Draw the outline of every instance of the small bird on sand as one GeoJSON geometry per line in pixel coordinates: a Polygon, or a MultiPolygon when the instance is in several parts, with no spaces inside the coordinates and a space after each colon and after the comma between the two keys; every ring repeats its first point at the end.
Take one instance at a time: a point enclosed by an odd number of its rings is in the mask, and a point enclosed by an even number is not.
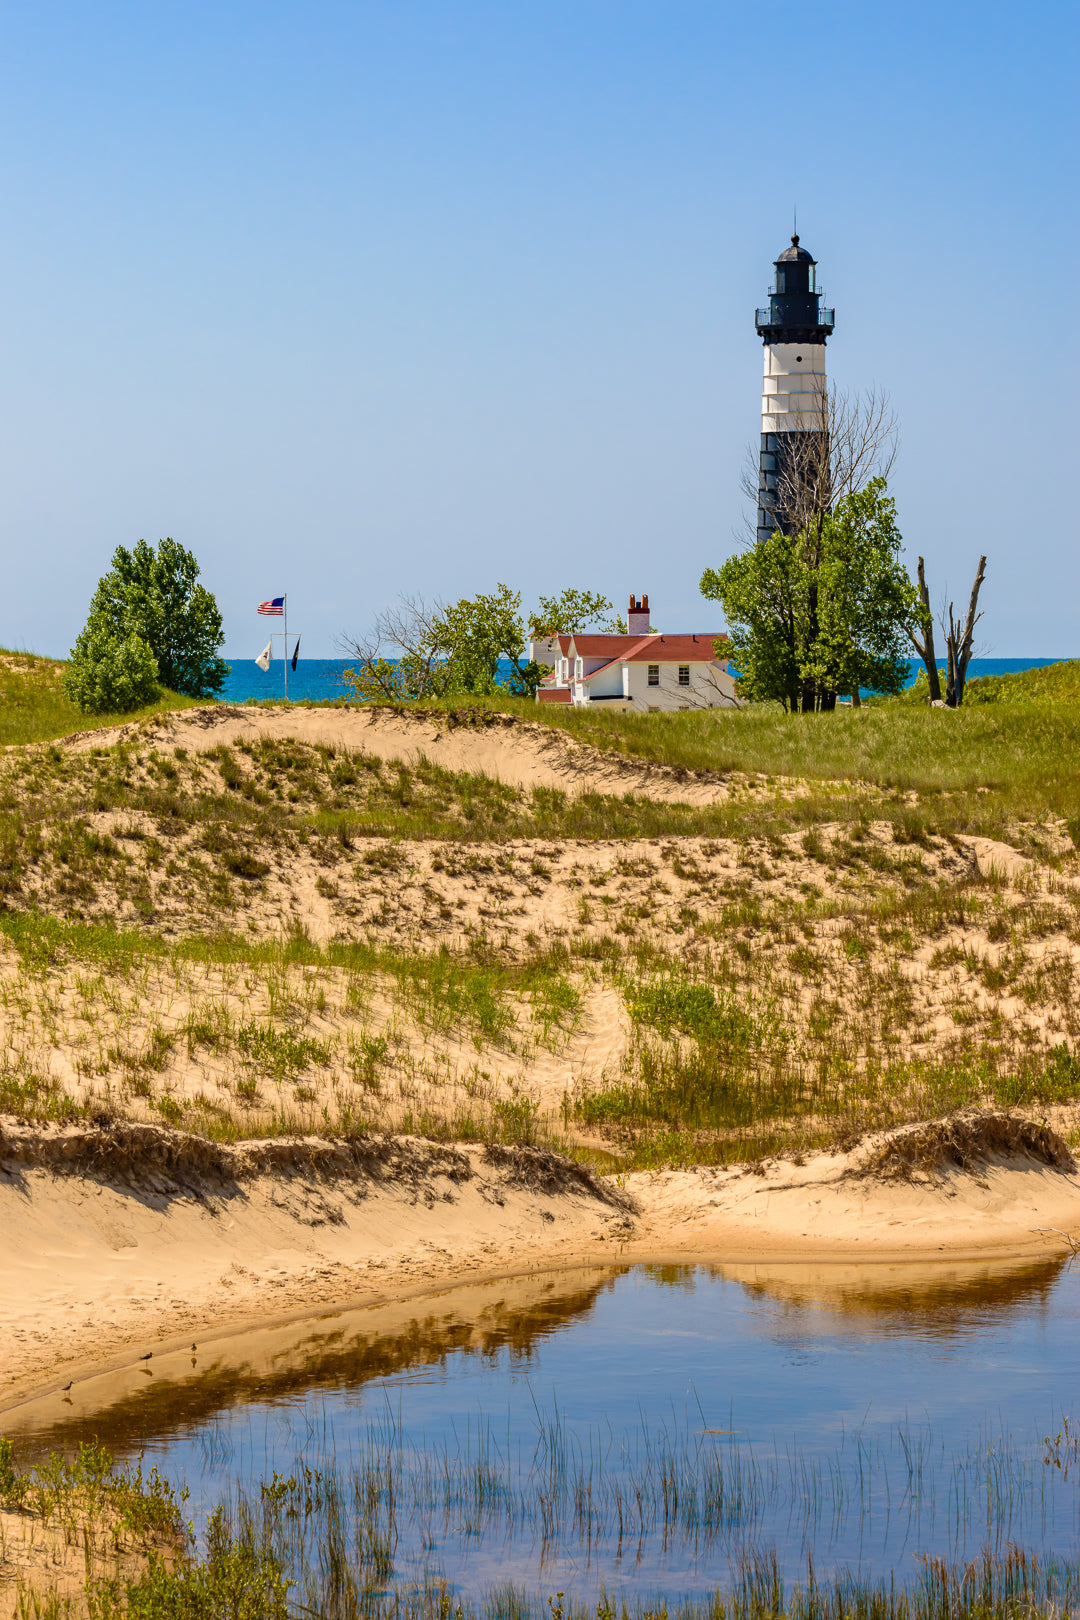
{"type": "Polygon", "coordinates": [[[193,1342],[191,1346],[192,1353],[197,1350],[197,1344],[193,1342]]]}
{"type": "Polygon", "coordinates": [[[139,1357],[138,1359],[141,1361],[147,1361],[152,1358],[152,1352],[147,1352],[146,1354],[139,1357]]]}
{"type": "Polygon", "coordinates": [[[73,1380],[62,1386],[62,1392],[67,1393],[73,1386],[73,1380]]]}

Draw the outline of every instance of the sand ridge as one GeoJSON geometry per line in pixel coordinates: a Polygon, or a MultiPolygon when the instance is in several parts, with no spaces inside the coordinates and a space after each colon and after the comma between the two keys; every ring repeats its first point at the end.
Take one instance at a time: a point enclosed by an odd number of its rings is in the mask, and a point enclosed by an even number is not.
{"type": "MultiPolygon", "coordinates": [[[[107,744],[134,742],[157,748],[184,746],[193,752],[205,752],[223,745],[285,739],[363,752],[387,760],[414,764],[421,758],[450,771],[479,773],[521,789],[554,788],[569,793],[634,794],[661,801],[695,804],[721,803],[752,783],[743,773],[694,771],[649,763],[578,742],[553,727],[488,710],[413,713],[380,707],[261,709],[214,704],[111,729],[78,733],[66,739],[66,746],[82,751],[107,744]]],[[[791,783],[793,793],[803,791],[801,784],[791,783]]]]}

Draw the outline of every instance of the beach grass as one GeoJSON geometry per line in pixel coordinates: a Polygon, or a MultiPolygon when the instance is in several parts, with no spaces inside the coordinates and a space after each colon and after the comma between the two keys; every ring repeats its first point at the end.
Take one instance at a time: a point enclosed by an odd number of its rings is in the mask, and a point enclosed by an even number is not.
{"type": "Polygon", "coordinates": [[[67,697],[61,685],[64,662],[21,651],[0,648],[0,748],[52,741],[82,731],[109,728],[132,719],[148,717],[194,706],[198,701],[165,690],[154,704],[125,715],[85,715],[67,697]]]}
{"type": "MultiPolygon", "coordinates": [[[[218,1137],[395,1126],[433,1135],[599,1143],[623,1167],[739,1161],[853,1139],[862,1131],[967,1106],[1067,1106],[1079,1093],[1080,1005],[1071,955],[1080,938],[1076,883],[1080,798],[1075,749],[1049,762],[1073,731],[1078,664],[1062,664],[990,685],[959,715],[921,708],[908,698],[829,716],[784,716],[776,708],[637,717],[510,705],[511,712],[679,769],[739,767],[720,803],[522,788],[425,760],[391,761],[329,744],[267,739],[197,751],[105,731],[72,750],[55,741],[9,750],[0,763],[0,930],[19,965],[1,989],[7,1037],[0,1105],[29,1119],[63,1119],[127,1108],[218,1137]],[[541,1118],[531,1098],[492,1076],[524,1073],[531,1054],[558,1047],[596,991],[621,997],[630,1034],[603,1074],[569,1074],[561,1108],[541,1118]],[[309,884],[328,916],[331,937],[316,945],[290,910],[289,882],[309,884]],[[1031,859],[1011,876],[974,860],[966,834],[995,837],[1031,859]],[[185,1053],[219,1075],[198,1103],[176,1088],[173,1076],[185,1053]],[[487,1075],[439,1092],[431,1064],[452,1062],[487,1075]],[[55,1053],[66,1053],[82,1084],[59,1073],[55,1053]]],[[[455,730],[506,724],[489,706],[456,710],[455,730]]],[[[18,680],[47,682],[32,665],[18,680]]]]}

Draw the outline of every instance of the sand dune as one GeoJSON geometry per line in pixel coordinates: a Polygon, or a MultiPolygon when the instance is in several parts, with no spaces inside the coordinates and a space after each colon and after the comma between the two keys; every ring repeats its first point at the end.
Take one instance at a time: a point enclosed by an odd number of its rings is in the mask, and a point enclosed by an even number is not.
{"type": "Polygon", "coordinates": [[[223,1149],[157,1126],[105,1130],[8,1128],[0,1148],[0,1216],[6,1239],[0,1258],[0,1405],[17,1425],[20,1401],[95,1373],[135,1370],[147,1350],[156,1357],[235,1331],[240,1324],[309,1316],[331,1307],[399,1299],[493,1276],[542,1272],[568,1265],[637,1261],[872,1263],[1061,1253],[1069,1245],[1062,1233],[1080,1233],[1080,1176],[1059,1139],[1027,1125],[1011,1147],[996,1126],[963,1168],[950,1162],[911,1171],[882,1168],[880,1137],[848,1153],[820,1153],[756,1166],[635,1174],[611,1184],[547,1153],[474,1147],[446,1148],[409,1139],[371,1139],[357,1146],[278,1141],[223,1149]]]}
{"type": "Polygon", "coordinates": [[[386,709],[263,709],[215,705],[178,712],[161,721],[132,723],[109,732],[85,732],[68,739],[68,747],[89,748],[130,737],[161,748],[182,745],[193,751],[205,751],[223,744],[285,738],[350,749],[412,764],[422,757],[448,770],[484,774],[512,786],[558,788],[570,793],[636,794],[663,801],[703,804],[721,802],[750,780],[734,773],[704,773],[649,764],[582,744],[551,727],[480,709],[472,717],[426,712],[413,715],[386,709]]]}

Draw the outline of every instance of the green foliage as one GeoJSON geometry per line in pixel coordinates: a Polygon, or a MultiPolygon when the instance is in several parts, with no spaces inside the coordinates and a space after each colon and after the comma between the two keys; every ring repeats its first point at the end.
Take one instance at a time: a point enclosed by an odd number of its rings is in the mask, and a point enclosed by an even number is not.
{"type": "Polygon", "coordinates": [[[445,691],[448,695],[487,694],[504,689],[512,695],[529,696],[535,692],[541,673],[538,666],[523,662],[525,634],[521,611],[521,595],[500,582],[495,592],[462,599],[443,608],[436,618],[437,632],[441,645],[446,648],[447,680],[445,691]],[[507,683],[499,680],[498,663],[504,659],[513,662],[514,671],[507,683]]]}
{"type": "Polygon", "coordinates": [[[496,693],[532,697],[543,673],[539,666],[523,660],[525,635],[520,595],[501,582],[494,592],[431,608],[418,598],[406,598],[377,616],[372,634],[364,641],[347,640],[342,644],[357,657],[356,665],[342,673],[358,701],[428,701],[432,699],[489,696],[496,693]],[[508,681],[500,680],[498,666],[504,658],[515,666],[508,681]],[[384,650],[388,645],[401,650],[397,657],[389,657],[384,650]]]}
{"type": "Polygon", "coordinates": [[[207,1549],[205,1559],[171,1566],[156,1553],[151,1553],[147,1570],[134,1579],[117,1578],[88,1585],[89,1620],[289,1620],[288,1591],[290,1586],[272,1549],[231,1533],[220,1508],[210,1515],[207,1530],[207,1549]]]}
{"type": "Polygon", "coordinates": [[[636,985],[626,995],[627,1009],[632,1019],[662,1035],[678,1032],[692,1036],[700,1042],[744,1051],[753,1043],[757,1033],[754,1021],[733,1002],[719,1000],[708,986],[678,980],[666,979],[655,982],[636,985]]]}
{"type": "Polygon", "coordinates": [[[222,619],[214,596],[198,583],[199,567],[192,553],[169,537],[154,548],[141,539],[131,551],[121,545],[115,551],[110,570],[101,578],[91,600],[89,621],[84,636],[95,625],[95,634],[107,634],[115,642],[125,642],[133,635],[138,636],[152,652],[162,684],[174,691],[194,698],[218,694],[230,667],[217,655],[223,640],[222,619]]]}
{"type": "Polygon", "coordinates": [[[1015,705],[1034,701],[1045,705],[1060,704],[1074,706],[1080,701],[1080,660],[1063,660],[1054,664],[1023,671],[993,676],[983,676],[967,680],[964,687],[964,704],[990,704],[1015,705]]]}
{"type": "Polygon", "coordinates": [[[105,615],[99,612],[92,614],[78,637],[63,678],[65,693],[80,710],[93,714],[108,712],[122,714],[147,705],[159,697],[158,664],[148,643],[133,630],[125,635],[117,630],[105,615]]]}
{"type": "MultiPolygon", "coordinates": [[[[87,727],[86,716],[67,695],[64,684],[66,666],[58,661],[25,653],[0,650],[0,746],[47,741],[87,727]]],[[[162,713],[187,706],[192,700],[180,698],[170,693],[159,693],[150,711],[162,713]]],[[[94,716],[94,724],[102,727],[122,717],[117,710],[94,716]]]]}
{"type": "Polygon", "coordinates": [[[721,603],[731,626],[731,655],[740,672],[740,690],[751,698],[780,701],[789,709],[833,706],[836,693],[857,693],[861,687],[889,695],[901,691],[907,674],[906,631],[918,621],[919,598],[899,559],[901,537],[896,524],[895,502],[888,496],[884,479],[876,478],[862,491],[848,495],[804,532],[788,535],[775,531],[717,569],[706,569],[701,578],[702,594],[721,603]]]}
{"type": "Polygon", "coordinates": [[[240,1051],[261,1069],[276,1079],[284,1079],[298,1074],[312,1064],[327,1066],[330,1060],[330,1050],[328,1044],[311,1037],[299,1037],[286,1030],[252,1023],[241,1027],[237,1035],[237,1045],[240,1051]]]}
{"type": "Polygon", "coordinates": [[[14,1459],[14,1444],[9,1438],[0,1435],[0,1505],[10,1509],[18,1509],[23,1505],[29,1490],[31,1482],[30,1476],[17,1468],[14,1459]]]}
{"type": "Polygon", "coordinates": [[[559,634],[576,634],[591,628],[597,633],[627,634],[626,620],[614,614],[612,602],[601,594],[569,588],[556,597],[540,597],[537,610],[529,617],[529,635],[536,639],[552,637],[559,634]]]}

